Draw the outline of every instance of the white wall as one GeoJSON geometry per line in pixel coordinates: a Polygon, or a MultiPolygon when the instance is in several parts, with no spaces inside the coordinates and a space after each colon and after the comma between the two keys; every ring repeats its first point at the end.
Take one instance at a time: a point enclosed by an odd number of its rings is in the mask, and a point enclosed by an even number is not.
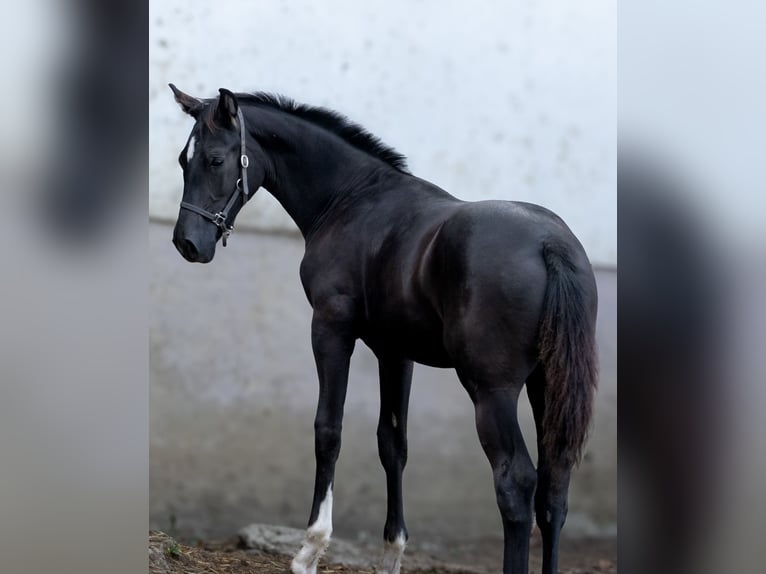
{"type": "MultiPolygon", "coordinates": [[[[559,0],[463,2],[390,0],[382,1],[335,0],[329,1],[166,0],[150,3],[150,212],[153,217],[175,219],[183,181],[176,160],[191,127],[191,120],[178,109],[166,84],[171,81],[193,95],[211,97],[221,86],[237,91],[277,91],[303,102],[334,108],[355,120],[408,156],[412,171],[464,199],[506,198],[538,202],[560,213],[581,239],[594,264],[616,265],[615,113],[616,7],[610,0],[559,0]]],[[[260,193],[240,217],[239,224],[271,229],[295,228],[268,193],[260,193]]]]}

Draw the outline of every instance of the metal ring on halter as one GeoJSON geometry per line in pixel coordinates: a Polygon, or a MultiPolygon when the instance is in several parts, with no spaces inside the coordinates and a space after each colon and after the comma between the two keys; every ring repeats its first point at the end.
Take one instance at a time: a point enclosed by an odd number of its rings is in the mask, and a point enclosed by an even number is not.
{"type": "Polygon", "coordinates": [[[242,191],[243,190],[242,185],[242,178],[238,178],[236,185],[236,188],[240,191],[242,191]]]}
{"type": "Polygon", "coordinates": [[[246,154],[242,154],[240,159],[241,165],[243,168],[247,168],[249,165],[249,159],[247,155],[246,154]]]}

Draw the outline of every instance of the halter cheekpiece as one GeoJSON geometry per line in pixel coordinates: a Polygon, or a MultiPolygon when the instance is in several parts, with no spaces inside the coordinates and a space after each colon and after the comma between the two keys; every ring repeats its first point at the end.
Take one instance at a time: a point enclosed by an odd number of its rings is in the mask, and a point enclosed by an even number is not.
{"type": "Polygon", "coordinates": [[[236,181],[235,189],[222,211],[215,213],[211,212],[187,202],[182,201],[180,206],[200,215],[208,220],[221,229],[222,233],[222,243],[224,247],[227,245],[227,240],[233,229],[233,225],[227,225],[229,213],[237,198],[242,194],[243,206],[249,197],[249,190],[247,176],[247,169],[249,165],[249,160],[246,150],[246,131],[244,119],[241,108],[237,108],[237,116],[240,126],[241,154],[240,157],[240,178],[236,181]]]}

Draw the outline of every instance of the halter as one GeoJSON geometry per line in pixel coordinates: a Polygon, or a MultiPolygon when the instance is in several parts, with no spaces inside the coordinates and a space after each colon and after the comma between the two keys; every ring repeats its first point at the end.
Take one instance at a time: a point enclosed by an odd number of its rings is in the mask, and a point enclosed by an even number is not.
{"type": "Polygon", "coordinates": [[[240,166],[241,177],[237,181],[234,191],[223,209],[217,213],[213,213],[187,202],[182,201],[180,206],[200,215],[221,229],[222,233],[222,244],[225,248],[227,244],[227,239],[233,230],[233,225],[228,225],[227,221],[230,211],[239,195],[243,194],[243,206],[249,197],[249,192],[247,176],[247,169],[249,165],[249,159],[246,152],[246,132],[244,118],[241,110],[238,106],[237,113],[237,117],[240,124],[241,147],[240,166]]]}

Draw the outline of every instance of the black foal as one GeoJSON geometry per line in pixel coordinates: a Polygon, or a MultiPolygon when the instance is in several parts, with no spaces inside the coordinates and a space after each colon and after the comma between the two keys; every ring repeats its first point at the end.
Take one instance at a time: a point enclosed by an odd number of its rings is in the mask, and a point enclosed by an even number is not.
{"type": "Polygon", "coordinates": [[[361,339],[379,359],[381,406],[377,432],[380,458],[387,476],[388,507],[384,530],[385,548],[380,573],[397,574],[408,535],[402,509],[402,475],[407,459],[407,414],[413,363],[455,368],[474,405],[479,438],[491,465],[505,536],[504,573],[525,574],[528,569],[529,538],[535,513],[544,541],[544,574],[556,573],[559,535],[566,516],[569,475],[582,450],[590,420],[596,379],[595,326],[597,295],[592,268],[581,245],[561,219],[548,210],[532,204],[502,201],[464,202],[408,172],[403,157],[359,127],[336,113],[265,94],[235,94],[221,89],[219,97],[200,101],[172,87],[179,105],[197,120],[179,159],[184,175],[183,201],[172,241],[188,261],[210,262],[219,238],[227,239],[237,213],[260,185],[273,194],[293,219],[305,238],[305,253],[299,274],[313,311],[312,342],[319,380],[319,395],[315,426],[316,474],[314,496],[305,543],[291,564],[294,574],[313,574],[331,536],[334,471],[339,451],[350,358],[357,340],[361,339]],[[534,466],[517,424],[517,399],[525,383],[533,407],[538,436],[538,470],[534,466]]]}

